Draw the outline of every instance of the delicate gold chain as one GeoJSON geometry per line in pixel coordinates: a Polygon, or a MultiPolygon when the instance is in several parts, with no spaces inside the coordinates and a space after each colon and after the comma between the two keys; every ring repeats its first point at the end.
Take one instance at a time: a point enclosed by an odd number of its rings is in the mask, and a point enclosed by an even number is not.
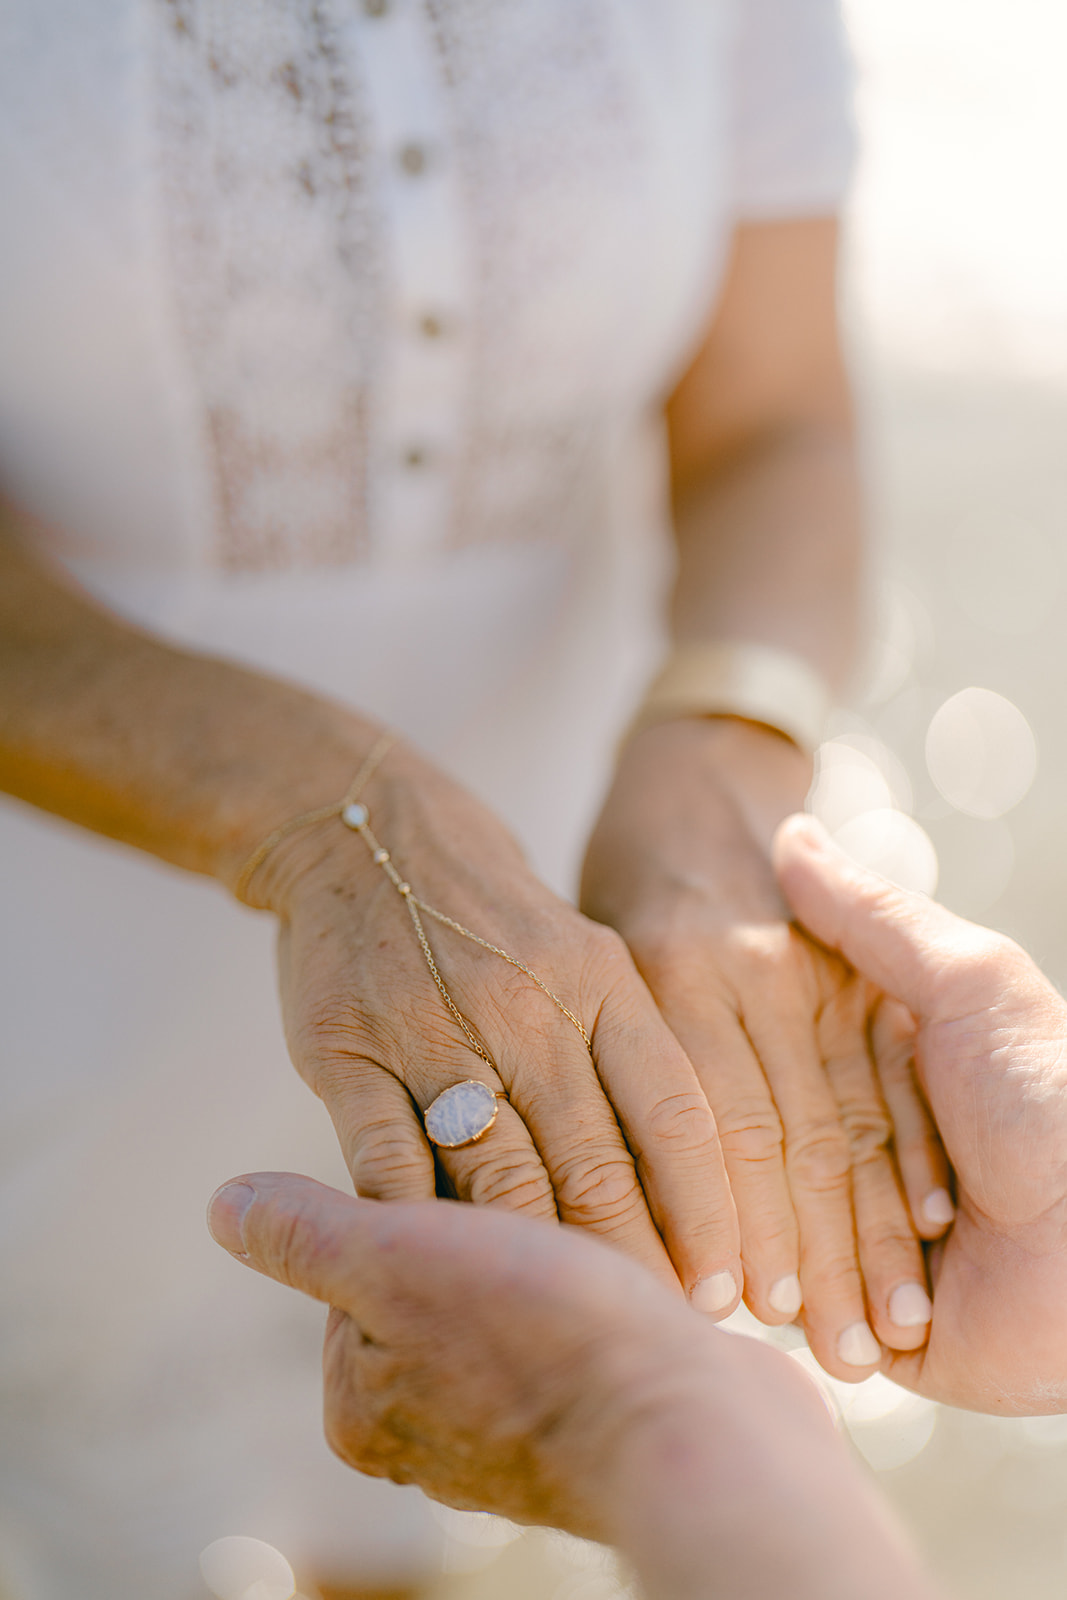
{"type": "Polygon", "coordinates": [[[438,967],[420,912],[430,917],[519,970],[538,987],[577,1031],[591,1056],[592,1042],[582,1022],[525,962],[483,938],[417,896],[393,864],[389,851],[382,846],[370,827],[369,810],[358,798],[395,741],[395,734],[386,731],[375,744],[340,801],[296,817],[272,832],[252,853],[238,877],[235,893],[242,900],[254,873],[277,844],[297,830],[329,817],[339,817],[347,827],[361,835],[376,865],[380,865],[406,905],[429,971],[444,1003],[478,1057],[496,1071],[496,1065],[455,1002],[438,967]]]}
{"type": "Polygon", "coordinates": [[[347,806],[358,800],[359,795],[396,740],[396,734],[387,729],[376,741],[341,800],[297,816],[277,828],[260,843],[245,862],[236,882],[234,892],[237,899],[244,901],[253,876],[260,865],[282,840],[294,833],[317,822],[339,816],[347,806]]]}

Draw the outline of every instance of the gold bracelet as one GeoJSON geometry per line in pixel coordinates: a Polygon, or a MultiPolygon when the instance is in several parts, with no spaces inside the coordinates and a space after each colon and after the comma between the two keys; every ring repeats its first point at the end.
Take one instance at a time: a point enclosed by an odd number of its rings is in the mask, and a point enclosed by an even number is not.
{"type": "Polygon", "coordinates": [[[246,903],[246,894],[256,870],[280,842],[292,834],[316,823],[332,817],[340,817],[347,806],[355,802],[395,741],[397,736],[391,731],[386,731],[377,740],[341,800],[299,815],[277,828],[260,843],[245,862],[238,876],[234,890],[235,897],[246,903]]]}
{"type": "Polygon", "coordinates": [[[624,742],[648,726],[678,717],[721,715],[733,715],[774,728],[811,755],[822,740],[832,700],[828,685],[803,657],[762,645],[721,642],[679,645],[653,681],[627,731],[624,742]]]}
{"type": "MultiPolygon", "coordinates": [[[[388,731],[379,738],[340,801],[297,816],[268,835],[250,855],[238,877],[234,893],[242,900],[255,871],[282,839],[313,823],[335,817],[364,840],[375,865],[380,866],[405,904],[430,973],[444,1003],[474,1053],[497,1074],[497,1065],[455,1002],[440,971],[422,919],[425,914],[524,973],[576,1029],[591,1057],[593,1046],[584,1024],[525,962],[483,938],[416,895],[371,829],[369,810],[359,797],[397,737],[388,731]]],[[[477,1080],[465,1080],[443,1090],[423,1113],[427,1134],[432,1143],[444,1148],[456,1148],[476,1142],[491,1128],[497,1117],[497,1100],[507,1097],[477,1080]]]]}

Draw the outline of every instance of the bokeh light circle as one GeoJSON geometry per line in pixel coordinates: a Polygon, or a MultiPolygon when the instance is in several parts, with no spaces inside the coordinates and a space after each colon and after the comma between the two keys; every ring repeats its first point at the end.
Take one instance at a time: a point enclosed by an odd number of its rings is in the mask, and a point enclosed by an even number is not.
{"type": "Polygon", "coordinates": [[[836,738],[821,745],[816,753],[816,774],[808,799],[809,810],[832,832],[853,817],[867,811],[893,808],[893,795],[884,774],[872,756],[836,738]]]}
{"type": "Polygon", "coordinates": [[[849,1435],[857,1449],[875,1470],[891,1470],[915,1459],[930,1442],[937,1422],[938,1408],[936,1404],[898,1386],[878,1373],[856,1385],[834,1379],[820,1367],[808,1348],[789,1352],[790,1358],[806,1371],[822,1392],[838,1423],[849,1435]]]}
{"type": "Polygon", "coordinates": [[[834,831],[834,837],[839,846],[857,862],[877,872],[902,888],[932,895],[938,882],[938,860],[934,845],[925,831],[914,819],[897,810],[880,808],[854,816],[834,831]]]}
{"type": "Polygon", "coordinates": [[[243,1536],[225,1536],[208,1545],[200,1554],[200,1569],[206,1586],[218,1600],[292,1600],[296,1586],[293,1571],[285,1557],[274,1547],[259,1539],[243,1536]]]}
{"type": "Polygon", "coordinates": [[[970,687],[948,698],[936,712],[927,731],[925,749],[929,775],[942,796],[960,812],[982,819],[998,818],[1017,805],[1031,787],[1037,770],[1037,748],[1032,730],[1022,712],[1007,698],[989,689],[970,687]]]}

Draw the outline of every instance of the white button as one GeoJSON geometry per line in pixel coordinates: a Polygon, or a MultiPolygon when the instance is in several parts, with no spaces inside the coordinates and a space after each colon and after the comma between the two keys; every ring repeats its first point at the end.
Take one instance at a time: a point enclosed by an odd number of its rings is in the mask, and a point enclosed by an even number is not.
{"type": "Polygon", "coordinates": [[[449,332],[451,324],[448,319],[438,313],[426,312],[419,316],[417,323],[419,333],[428,340],[436,340],[443,337],[449,332]]]}
{"type": "Polygon", "coordinates": [[[422,143],[410,142],[401,146],[398,155],[399,164],[404,172],[410,176],[418,176],[424,173],[428,164],[429,156],[427,149],[422,143]]]}

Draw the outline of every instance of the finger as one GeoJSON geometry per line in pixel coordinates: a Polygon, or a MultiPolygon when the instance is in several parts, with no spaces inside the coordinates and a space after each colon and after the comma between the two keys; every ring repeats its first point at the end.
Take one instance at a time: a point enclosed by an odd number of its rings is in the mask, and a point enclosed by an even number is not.
{"type": "MultiPolygon", "coordinates": [[[[559,1218],[551,1179],[521,1117],[504,1099],[498,1103],[496,1119],[486,1133],[474,1143],[459,1148],[438,1150],[438,1159],[448,1178],[452,1194],[456,1199],[479,1205],[500,1205],[507,1209],[553,1221],[559,1218]]],[[[471,1076],[483,1082],[488,1073],[472,1071],[471,1076]]]]}
{"type": "Polygon", "coordinates": [[[331,1069],[321,1066],[315,1080],[332,1120],[357,1194],[369,1198],[392,1201],[434,1198],[435,1180],[433,1157],[418,1111],[403,1083],[377,1063],[346,1056],[334,1062],[331,1069]]]}
{"type": "Polygon", "coordinates": [[[882,1354],[869,1325],[854,1222],[851,1151],[835,1098],[828,1082],[812,1024],[814,1002],[799,982],[781,983],[774,1011],[762,1005],[741,1017],[770,1086],[784,1129],[786,1171],[800,1235],[800,1274],[804,1304],[803,1322],[814,1355],[829,1373],[849,1381],[865,1377],[876,1368],[882,1354]]]}
{"type": "Polygon", "coordinates": [[[915,1015],[930,1021],[938,1002],[938,980],[944,978],[944,956],[950,951],[958,962],[966,937],[981,932],[922,895],[902,890],[848,858],[813,817],[798,815],[785,819],[774,840],[774,860],[782,890],[799,920],[823,944],[845,956],[849,963],[876,985],[908,1006],[915,1015]]]}
{"type": "MultiPolygon", "coordinates": [[[[429,1013],[435,1020],[432,1034],[423,1013],[420,1034],[392,1030],[378,1041],[383,1053],[380,1063],[342,1053],[316,1063],[312,1078],[332,1117],[358,1193],[372,1198],[395,1200],[431,1198],[435,1195],[435,1153],[425,1133],[425,1112],[442,1091],[464,1081],[481,1081],[495,1094],[503,1087],[488,1065],[450,1034],[450,1019],[429,1013]],[[396,1073],[384,1064],[396,1061],[396,1073]]],[[[460,1149],[435,1149],[454,1197],[480,1204],[494,1204],[546,1218],[556,1219],[551,1183],[532,1140],[518,1117],[503,1105],[491,1129],[479,1141],[460,1149]]]]}
{"type": "Polygon", "coordinates": [[[678,1275],[650,1213],[632,1155],[611,1104],[607,1100],[590,1057],[572,1026],[528,1007],[518,1014],[526,1019],[499,1041],[497,1060],[512,1108],[528,1129],[548,1173],[559,1220],[599,1234],[645,1266],[664,1283],[678,1290],[678,1275]]]}
{"type": "Polygon", "coordinates": [[[860,1262],[871,1326],[883,1344],[896,1350],[918,1348],[926,1340],[932,1309],[926,1289],[926,1275],[920,1243],[913,1229],[891,1153],[892,1129],[867,1046],[868,989],[864,981],[853,978],[836,991],[821,1012],[817,1031],[827,1077],[838,1105],[851,1153],[853,1203],[860,1262]]]}
{"type": "Polygon", "coordinates": [[[382,1221],[393,1211],[371,1202],[347,1196],[312,1179],[288,1173],[254,1173],[231,1180],[214,1193],[208,1205],[208,1227],[217,1243],[264,1275],[326,1303],[358,1315],[355,1299],[377,1250],[382,1221]]]}
{"type": "Polygon", "coordinates": [[[932,1240],[941,1236],[954,1219],[955,1211],[951,1193],[951,1168],[916,1077],[914,1056],[915,1044],[915,1023],[909,1011],[897,1001],[883,998],[877,1006],[870,1023],[871,1046],[884,1099],[893,1125],[893,1146],[915,1228],[924,1239],[932,1240]]]}
{"type": "Polygon", "coordinates": [[[796,1318],[802,1303],[799,1232],[785,1170],[783,1126],[762,1069],[735,1013],[708,993],[707,964],[702,963],[699,976],[687,981],[684,975],[689,962],[676,961],[653,990],[668,1024],[689,1056],[712,1111],[720,1138],[728,1181],[736,1205],[745,1301],[756,1316],[773,1326],[796,1318]]]}
{"type": "Polygon", "coordinates": [[[738,1219],[715,1118],[691,1061],[634,972],[633,982],[601,1009],[593,1035],[596,1071],[617,1113],[650,1210],[680,1280],[694,1306],[717,1319],[730,1313],[739,1302],[744,1281],[738,1219]]]}

